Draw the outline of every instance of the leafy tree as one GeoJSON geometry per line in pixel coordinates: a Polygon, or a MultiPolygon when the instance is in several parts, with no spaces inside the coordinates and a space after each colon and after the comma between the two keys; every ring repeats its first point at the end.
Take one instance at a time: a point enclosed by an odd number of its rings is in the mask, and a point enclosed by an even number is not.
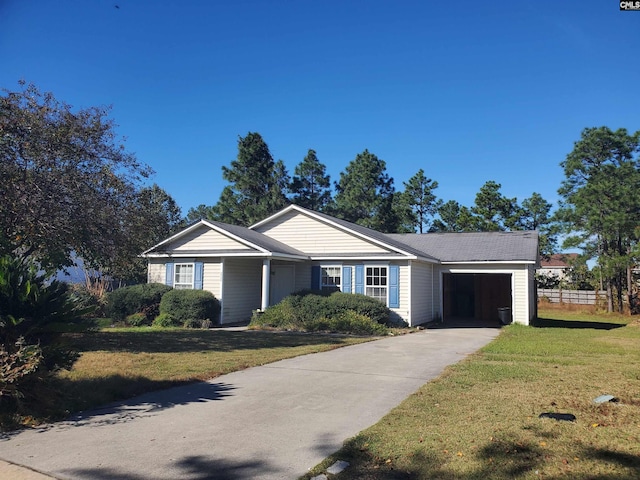
{"type": "Polygon", "coordinates": [[[120,248],[115,257],[102,259],[99,264],[103,266],[102,271],[111,277],[129,283],[137,283],[146,281],[146,260],[138,257],[140,253],[175,233],[183,227],[181,211],[174,199],[164,190],[156,184],[143,188],[138,191],[128,212],[126,229],[129,233],[128,242],[120,248]]]}
{"type": "Polygon", "coordinates": [[[0,100],[0,201],[0,254],[9,254],[37,260],[40,266],[49,271],[74,264],[72,251],[83,257],[87,264],[98,267],[105,259],[117,257],[119,251],[129,243],[128,214],[135,204],[139,183],[152,172],[149,168],[141,163],[116,140],[114,123],[107,117],[108,108],[94,107],[74,111],[70,106],[57,100],[49,93],[42,93],[34,86],[21,82],[21,90],[14,92],[4,90],[0,100]]]}
{"type": "Polygon", "coordinates": [[[335,183],[336,194],[332,213],[339,218],[386,233],[397,231],[399,221],[393,208],[393,199],[395,191],[393,180],[386,172],[386,163],[365,149],[350,163],[340,175],[340,181],[335,183]]]}
{"type": "Polygon", "coordinates": [[[232,183],[223,189],[219,200],[213,209],[216,219],[229,223],[248,226],[264,218],[282,208],[288,203],[286,196],[286,186],[289,181],[283,161],[274,162],[273,158],[267,145],[259,133],[249,132],[244,138],[239,136],[238,145],[238,157],[232,161],[230,167],[223,167],[223,178],[232,183]]]}
{"type": "Polygon", "coordinates": [[[326,174],[326,166],[318,161],[315,150],[309,149],[307,154],[301,163],[295,167],[294,175],[289,188],[292,195],[292,203],[316,211],[323,211],[331,200],[330,176],[326,174]]]}
{"type": "Polygon", "coordinates": [[[566,288],[578,290],[595,290],[597,286],[597,282],[593,271],[590,270],[586,262],[586,259],[582,256],[578,256],[571,264],[567,277],[568,281],[567,282],[566,288]]]}
{"type": "Polygon", "coordinates": [[[607,292],[608,310],[613,311],[615,294],[618,312],[623,310],[623,289],[632,289],[631,267],[637,263],[638,233],[637,227],[640,223],[640,169],[638,154],[640,150],[640,131],[630,135],[624,127],[615,131],[603,126],[598,128],[588,128],[582,131],[580,140],[575,143],[574,148],[561,164],[566,177],[559,190],[562,200],[558,216],[562,221],[567,233],[573,233],[564,242],[565,247],[581,247],[588,256],[597,258],[598,268],[607,292]]]}
{"type": "Polygon", "coordinates": [[[156,184],[151,185],[153,186],[143,188],[139,191],[136,197],[136,204],[140,230],[144,231],[147,238],[156,243],[169,236],[177,232],[183,225],[180,208],[172,197],[163,189],[156,184]]]}
{"type": "Polygon", "coordinates": [[[428,178],[424,175],[424,170],[420,169],[417,173],[406,182],[403,182],[405,188],[403,192],[398,195],[400,203],[404,209],[407,222],[412,227],[411,231],[422,233],[426,231],[430,223],[430,219],[436,214],[441,203],[437,201],[437,198],[433,192],[438,186],[438,182],[428,178]]]}

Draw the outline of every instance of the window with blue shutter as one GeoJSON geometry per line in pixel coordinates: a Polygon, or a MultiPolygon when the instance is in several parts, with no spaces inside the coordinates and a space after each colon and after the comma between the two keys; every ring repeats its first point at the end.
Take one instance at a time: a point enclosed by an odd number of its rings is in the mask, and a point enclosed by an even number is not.
{"type": "Polygon", "coordinates": [[[355,265],[355,294],[364,294],[364,265],[355,265]]]}
{"type": "Polygon", "coordinates": [[[342,269],[342,292],[348,293],[352,293],[352,267],[348,266],[344,266],[342,269]]]}
{"type": "Polygon", "coordinates": [[[165,268],[166,266],[166,273],[165,284],[169,286],[173,287],[174,277],[174,264],[172,263],[166,263],[165,268]]]}
{"type": "Polygon", "coordinates": [[[389,308],[399,308],[399,265],[390,265],[389,268],[389,308]]]}
{"type": "Polygon", "coordinates": [[[320,266],[312,266],[311,271],[311,289],[314,290],[319,290],[320,288],[321,269],[320,266]]]}

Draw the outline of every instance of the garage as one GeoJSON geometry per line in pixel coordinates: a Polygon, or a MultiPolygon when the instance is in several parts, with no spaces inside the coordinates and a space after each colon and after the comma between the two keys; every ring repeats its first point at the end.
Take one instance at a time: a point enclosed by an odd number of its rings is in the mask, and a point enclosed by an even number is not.
{"type": "Polygon", "coordinates": [[[473,319],[484,322],[499,322],[498,309],[507,307],[512,310],[512,274],[508,273],[443,273],[443,320],[462,319],[473,319]]]}

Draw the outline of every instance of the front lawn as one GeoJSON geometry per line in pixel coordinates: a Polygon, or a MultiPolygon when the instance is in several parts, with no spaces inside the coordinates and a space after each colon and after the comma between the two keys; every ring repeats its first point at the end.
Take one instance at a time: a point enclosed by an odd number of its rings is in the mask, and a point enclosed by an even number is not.
{"type": "Polygon", "coordinates": [[[491,344],[462,362],[449,368],[438,379],[425,385],[378,423],[346,442],[344,448],[315,469],[309,477],[322,471],[337,459],[352,462],[343,473],[331,478],[397,479],[556,479],[565,478],[627,480],[640,478],[640,326],[635,318],[540,309],[538,327],[508,326],[491,344]],[[570,413],[576,416],[576,422],[537,418],[543,412],[570,413]],[[593,400],[604,393],[614,395],[619,402],[596,405],[593,400]]]}
{"type": "Polygon", "coordinates": [[[64,337],[69,346],[82,354],[71,370],[59,373],[48,391],[40,391],[31,416],[18,419],[3,419],[2,429],[15,428],[19,423],[36,424],[62,418],[70,413],[88,409],[150,391],[171,387],[199,380],[211,379],[223,374],[296,356],[324,351],[374,339],[332,335],[245,331],[161,329],[147,328],[106,328],[99,331],[79,333],[66,333],[64,337]]]}

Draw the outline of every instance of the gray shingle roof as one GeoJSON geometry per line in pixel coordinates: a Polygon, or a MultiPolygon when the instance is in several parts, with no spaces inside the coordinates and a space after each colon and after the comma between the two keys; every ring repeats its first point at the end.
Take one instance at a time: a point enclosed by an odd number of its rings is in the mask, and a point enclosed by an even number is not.
{"type": "Polygon", "coordinates": [[[403,234],[388,234],[387,236],[433,256],[444,262],[512,261],[538,262],[538,233],[534,231],[516,231],[514,232],[485,232],[451,233],[403,234]]]}

